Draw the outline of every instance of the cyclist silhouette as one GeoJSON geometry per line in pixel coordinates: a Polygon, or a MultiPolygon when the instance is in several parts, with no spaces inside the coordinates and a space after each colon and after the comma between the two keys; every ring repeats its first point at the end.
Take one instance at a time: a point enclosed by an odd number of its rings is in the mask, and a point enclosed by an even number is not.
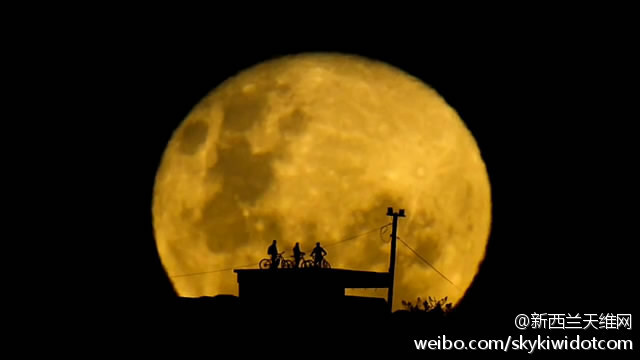
{"type": "Polygon", "coordinates": [[[327,252],[321,247],[319,242],[317,242],[316,246],[311,253],[311,256],[315,257],[314,258],[314,262],[316,267],[321,267],[323,258],[327,255],[327,252]]]}
{"type": "Polygon", "coordinates": [[[276,269],[278,267],[279,263],[278,252],[276,242],[274,239],[272,245],[269,246],[267,254],[271,256],[271,267],[272,269],[276,269]]]}
{"type": "Polygon", "coordinates": [[[306,253],[302,252],[301,253],[300,247],[298,242],[297,242],[294,247],[293,250],[294,260],[294,264],[295,268],[298,268],[301,260],[303,256],[306,253]]]}

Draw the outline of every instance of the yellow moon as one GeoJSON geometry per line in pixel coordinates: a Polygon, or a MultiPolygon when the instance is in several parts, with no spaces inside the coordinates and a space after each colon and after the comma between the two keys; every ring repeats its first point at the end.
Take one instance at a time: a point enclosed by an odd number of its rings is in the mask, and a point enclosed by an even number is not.
{"type": "MultiPolygon", "coordinates": [[[[179,296],[191,297],[237,294],[237,279],[231,269],[245,265],[256,268],[274,238],[278,240],[278,249],[290,255],[296,241],[308,255],[317,241],[327,249],[327,259],[334,268],[387,272],[389,265],[389,231],[380,236],[378,229],[392,220],[386,216],[387,207],[404,208],[408,217],[400,218],[398,236],[456,285],[457,289],[399,241],[393,309],[400,309],[402,300],[414,301],[419,296],[448,297],[455,305],[471,283],[485,254],[491,220],[491,197],[487,170],[473,136],[459,116],[435,90],[405,72],[381,62],[352,55],[318,53],[283,57],[261,63],[226,80],[197,104],[178,127],[167,146],[156,177],[152,207],[155,236],[160,257],[179,296]],[[367,233],[350,241],[340,241],[362,233],[367,233]]],[[[371,296],[386,297],[386,290],[369,290],[371,296]]],[[[367,292],[355,289],[352,294],[367,292]]]]}

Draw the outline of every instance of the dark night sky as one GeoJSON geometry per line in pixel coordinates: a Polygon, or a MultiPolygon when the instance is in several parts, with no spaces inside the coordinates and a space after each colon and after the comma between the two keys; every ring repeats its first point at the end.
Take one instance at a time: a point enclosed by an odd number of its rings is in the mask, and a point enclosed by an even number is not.
{"type": "Polygon", "coordinates": [[[105,120],[96,130],[116,148],[100,154],[111,169],[99,176],[103,191],[96,196],[111,212],[110,228],[95,235],[106,242],[115,267],[109,273],[111,293],[124,309],[155,305],[173,296],[154,246],[151,221],[151,199],[154,176],[164,148],[177,124],[206,93],[233,73],[275,56],[306,51],[334,51],[358,54],[390,63],[429,83],[458,111],[478,142],[490,176],[493,201],[493,224],[486,259],[462,306],[465,312],[478,316],[498,315],[506,320],[498,325],[511,332],[514,314],[537,312],[632,312],[635,260],[637,183],[634,134],[631,130],[636,115],[637,75],[632,69],[631,44],[622,36],[572,32],[565,34],[492,32],[486,34],[468,33],[447,40],[427,31],[380,34],[366,32],[308,34],[282,31],[256,38],[240,35],[229,37],[212,29],[195,37],[183,37],[167,32],[141,31],[89,56],[100,59],[99,77],[109,91],[97,101],[103,105],[105,120]]]}

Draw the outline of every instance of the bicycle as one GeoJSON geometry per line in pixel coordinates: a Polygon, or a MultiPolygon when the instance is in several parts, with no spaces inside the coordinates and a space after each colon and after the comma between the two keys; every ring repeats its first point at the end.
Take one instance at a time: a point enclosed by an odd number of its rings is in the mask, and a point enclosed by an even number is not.
{"type": "MultiPolygon", "coordinates": [[[[293,261],[289,260],[283,258],[283,254],[286,252],[282,252],[277,255],[276,260],[280,267],[280,268],[289,269],[294,268],[294,264],[293,261]]],[[[272,260],[269,258],[264,258],[266,259],[262,259],[259,263],[259,268],[262,269],[271,269],[272,267],[272,260]]]]}
{"type": "MultiPolygon", "coordinates": [[[[311,268],[315,266],[313,260],[307,259],[306,260],[304,254],[305,253],[301,254],[301,257],[298,268],[311,268]]],[[[295,258],[296,257],[292,256],[290,257],[294,258],[294,260],[292,261],[294,269],[296,267],[295,260],[295,258]]]]}
{"type": "Polygon", "coordinates": [[[323,256],[323,258],[321,261],[320,266],[317,266],[317,265],[314,258],[314,260],[306,260],[305,263],[311,263],[309,264],[308,264],[307,268],[323,268],[330,269],[331,267],[329,262],[323,256]]]}
{"type": "MultiPolygon", "coordinates": [[[[310,268],[316,268],[319,266],[316,266],[315,261],[310,259],[305,259],[304,254],[301,254],[301,258],[298,269],[299,268],[307,269],[310,268]]],[[[320,268],[331,268],[329,263],[324,257],[323,259],[320,268]]],[[[295,261],[296,260],[292,261],[293,266],[295,269],[295,261]]],[[[291,256],[291,257],[295,259],[295,257],[291,256]]]]}

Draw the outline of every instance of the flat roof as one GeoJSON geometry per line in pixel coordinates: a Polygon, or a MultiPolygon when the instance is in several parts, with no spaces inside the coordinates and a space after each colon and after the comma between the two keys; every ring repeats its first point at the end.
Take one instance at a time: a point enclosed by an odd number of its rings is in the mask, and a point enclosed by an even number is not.
{"type": "Polygon", "coordinates": [[[388,288],[390,284],[390,274],[387,272],[376,272],[341,269],[319,269],[315,268],[307,269],[299,269],[277,269],[273,270],[269,269],[234,269],[233,271],[238,274],[238,283],[248,283],[257,282],[261,283],[276,282],[282,282],[307,280],[312,281],[322,281],[323,283],[346,288],[388,288]]]}

